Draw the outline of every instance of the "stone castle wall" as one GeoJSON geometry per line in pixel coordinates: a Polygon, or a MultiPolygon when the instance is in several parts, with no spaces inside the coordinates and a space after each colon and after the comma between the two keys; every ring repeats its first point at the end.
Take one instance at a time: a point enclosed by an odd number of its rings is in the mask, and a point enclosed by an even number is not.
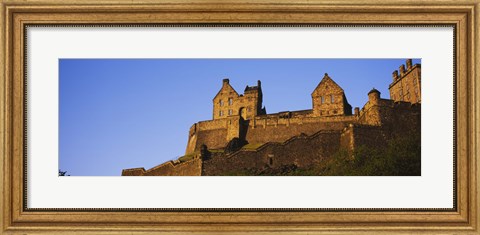
{"type": "MultiPolygon", "coordinates": [[[[358,115],[317,117],[311,116],[308,111],[298,115],[293,112],[287,112],[270,115],[263,115],[247,121],[249,127],[244,130],[246,140],[250,143],[254,144],[272,142],[282,142],[293,136],[303,134],[311,135],[321,130],[340,130],[352,123],[353,124],[377,126],[382,126],[384,130],[394,133],[409,129],[413,122],[420,123],[420,105],[404,102],[381,99],[376,100],[372,98],[367,102],[358,115]],[[404,127],[399,130],[399,126],[404,127]]],[[[202,144],[207,145],[209,149],[215,149],[224,148],[230,139],[240,134],[241,125],[238,118],[224,119],[200,122],[191,127],[186,154],[190,154],[199,150],[202,144]]]]}
{"type": "Polygon", "coordinates": [[[384,131],[381,127],[375,126],[366,126],[360,125],[362,126],[352,126],[347,129],[349,129],[350,137],[349,137],[353,142],[353,144],[349,150],[352,151],[359,147],[364,146],[371,148],[378,148],[386,145],[388,139],[384,131]]]}
{"type": "Polygon", "coordinates": [[[406,137],[413,134],[419,135],[421,132],[421,105],[418,103],[413,104],[408,102],[395,101],[389,100],[382,100],[376,105],[372,105],[360,113],[358,122],[354,125],[349,126],[347,131],[352,133],[353,143],[354,141],[353,147],[356,147],[364,145],[370,147],[384,147],[387,143],[388,140],[398,137],[406,137]]]}
{"type": "Polygon", "coordinates": [[[281,142],[277,141],[267,143],[254,150],[243,149],[230,155],[222,153],[218,154],[213,154],[211,158],[205,161],[203,166],[202,175],[226,175],[245,172],[254,169],[258,171],[266,170],[279,171],[283,167],[293,165],[298,168],[307,168],[315,164],[321,163],[341,149],[352,151],[361,146],[372,148],[382,148],[387,145],[388,141],[398,136],[403,136],[420,133],[420,114],[421,108],[419,104],[412,104],[404,102],[379,101],[379,104],[370,106],[361,118],[364,123],[356,122],[320,122],[303,124],[304,130],[294,129],[302,125],[293,124],[287,127],[279,125],[273,127],[249,129],[246,138],[257,139],[265,140],[274,139],[280,140],[289,135],[276,130],[285,129],[285,133],[292,133],[296,131],[300,133],[281,142]],[[382,126],[367,124],[375,122],[381,119],[382,126]],[[310,134],[309,131],[316,129],[320,127],[320,131],[310,134]],[[378,114],[378,117],[371,117],[370,113],[378,114]]]}
{"type": "Polygon", "coordinates": [[[140,168],[126,169],[122,171],[122,176],[200,176],[202,171],[202,161],[199,157],[194,159],[186,162],[170,161],[157,166],[146,171],[144,168],[140,168]]]}
{"type": "MultiPolygon", "coordinates": [[[[251,143],[282,142],[293,136],[304,133],[308,135],[314,134],[320,130],[342,130],[347,124],[356,120],[356,116],[337,116],[313,117],[309,111],[298,113],[294,112],[288,112],[271,115],[266,115],[258,116],[251,120],[247,121],[248,128],[244,130],[246,140],[251,143]]],[[[240,135],[240,127],[238,116],[227,119],[222,119],[200,122],[193,125],[190,130],[186,153],[189,154],[198,151],[203,143],[210,149],[215,149],[222,148],[234,137],[240,135]]]]}
{"type": "Polygon", "coordinates": [[[311,136],[303,135],[293,137],[282,143],[267,143],[255,150],[241,150],[231,155],[219,154],[213,154],[211,158],[204,161],[202,175],[227,175],[244,171],[251,169],[271,169],[280,168],[287,165],[293,165],[300,168],[305,168],[313,164],[319,163],[339,149],[340,141],[340,131],[320,131],[311,136]]]}
{"type": "Polygon", "coordinates": [[[215,129],[213,130],[209,130],[199,131],[196,136],[196,141],[193,149],[190,149],[190,151],[186,153],[189,154],[195,152],[199,150],[202,144],[208,145],[207,146],[211,149],[216,149],[225,147],[225,146],[227,142],[227,135],[228,133],[227,129],[215,129]]]}
{"type": "Polygon", "coordinates": [[[186,150],[186,154],[192,153],[200,149],[202,142],[211,148],[219,148],[224,147],[225,140],[227,139],[228,119],[218,119],[216,120],[204,121],[196,123],[192,125],[189,131],[189,136],[186,150]]]}
{"type": "Polygon", "coordinates": [[[343,129],[347,125],[348,121],[343,122],[310,122],[302,123],[292,122],[288,125],[284,124],[268,125],[264,127],[263,125],[257,126],[255,128],[249,127],[246,137],[249,143],[256,143],[279,142],[283,142],[287,140],[293,136],[299,135],[303,133],[307,135],[311,135],[321,130],[326,130],[339,131],[343,129]]]}

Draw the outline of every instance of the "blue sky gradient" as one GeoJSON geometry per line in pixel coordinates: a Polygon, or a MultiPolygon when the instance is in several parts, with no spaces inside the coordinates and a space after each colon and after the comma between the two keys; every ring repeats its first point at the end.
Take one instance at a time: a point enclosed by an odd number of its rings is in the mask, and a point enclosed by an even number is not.
{"type": "MultiPolygon", "coordinates": [[[[59,169],[73,176],[120,176],[122,169],[138,167],[150,168],[166,161],[176,159],[184,154],[190,126],[199,121],[212,119],[212,100],[221,87],[223,78],[229,78],[232,86],[241,94],[246,85],[256,85],[256,80],[261,80],[265,107],[268,113],[312,109],[311,93],[326,73],[343,88],[350,105],[361,108],[367,101],[367,93],[374,87],[380,91],[382,98],[389,98],[388,87],[392,80],[392,72],[406,61],[402,59],[60,59],[59,144],[59,169]]],[[[414,59],[413,63],[420,63],[420,59],[414,59]]]]}

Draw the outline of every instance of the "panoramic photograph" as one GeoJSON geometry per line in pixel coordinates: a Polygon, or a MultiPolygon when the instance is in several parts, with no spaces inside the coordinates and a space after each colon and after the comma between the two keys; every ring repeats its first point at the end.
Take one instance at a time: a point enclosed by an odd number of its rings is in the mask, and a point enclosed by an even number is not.
{"type": "Polygon", "coordinates": [[[421,176],[421,59],[396,58],[392,59],[59,59],[59,176],[421,176]]]}

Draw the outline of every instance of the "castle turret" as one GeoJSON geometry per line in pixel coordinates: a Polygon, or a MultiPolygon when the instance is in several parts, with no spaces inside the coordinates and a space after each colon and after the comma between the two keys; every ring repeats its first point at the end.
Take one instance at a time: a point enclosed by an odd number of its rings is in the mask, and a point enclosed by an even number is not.
{"type": "Polygon", "coordinates": [[[377,89],[373,88],[368,92],[368,101],[364,106],[362,109],[362,113],[360,117],[361,118],[360,122],[361,124],[365,124],[377,126],[381,125],[382,121],[382,116],[380,110],[382,105],[383,107],[385,102],[381,102],[381,98],[380,97],[381,93],[377,89]]]}
{"type": "Polygon", "coordinates": [[[369,102],[373,105],[377,105],[379,103],[380,99],[380,95],[381,93],[376,89],[374,88],[368,92],[368,94],[369,102]]]}

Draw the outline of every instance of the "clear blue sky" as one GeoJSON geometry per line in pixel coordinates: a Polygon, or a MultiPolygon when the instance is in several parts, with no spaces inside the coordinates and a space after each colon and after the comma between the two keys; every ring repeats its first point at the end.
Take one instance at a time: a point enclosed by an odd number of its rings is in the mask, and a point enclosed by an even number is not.
{"type": "MultiPolygon", "coordinates": [[[[221,87],[223,78],[229,78],[232,86],[241,94],[246,85],[256,85],[256,80],[262,80],[263,99],[268,113],[308,109],[312,109],[311,93],[326,73],[344,89],[348,100],[352,107],[362,107],[367,100],[367,92],[374,87],[380,91],[383,98],[389,98],[388,87],[392,80],[392,72],[406,61],[402,59],[59,59],[60,79],[59,168],[73,176],[119,176],[124,168],[144,167],[147,169],[169,160],[175,159],[184,154],[190,126],[195,122],[212,119],[212,99],[221,87]]],[[[420,59],[414,59],[413,63],[420,63],[420,59]]]]}

